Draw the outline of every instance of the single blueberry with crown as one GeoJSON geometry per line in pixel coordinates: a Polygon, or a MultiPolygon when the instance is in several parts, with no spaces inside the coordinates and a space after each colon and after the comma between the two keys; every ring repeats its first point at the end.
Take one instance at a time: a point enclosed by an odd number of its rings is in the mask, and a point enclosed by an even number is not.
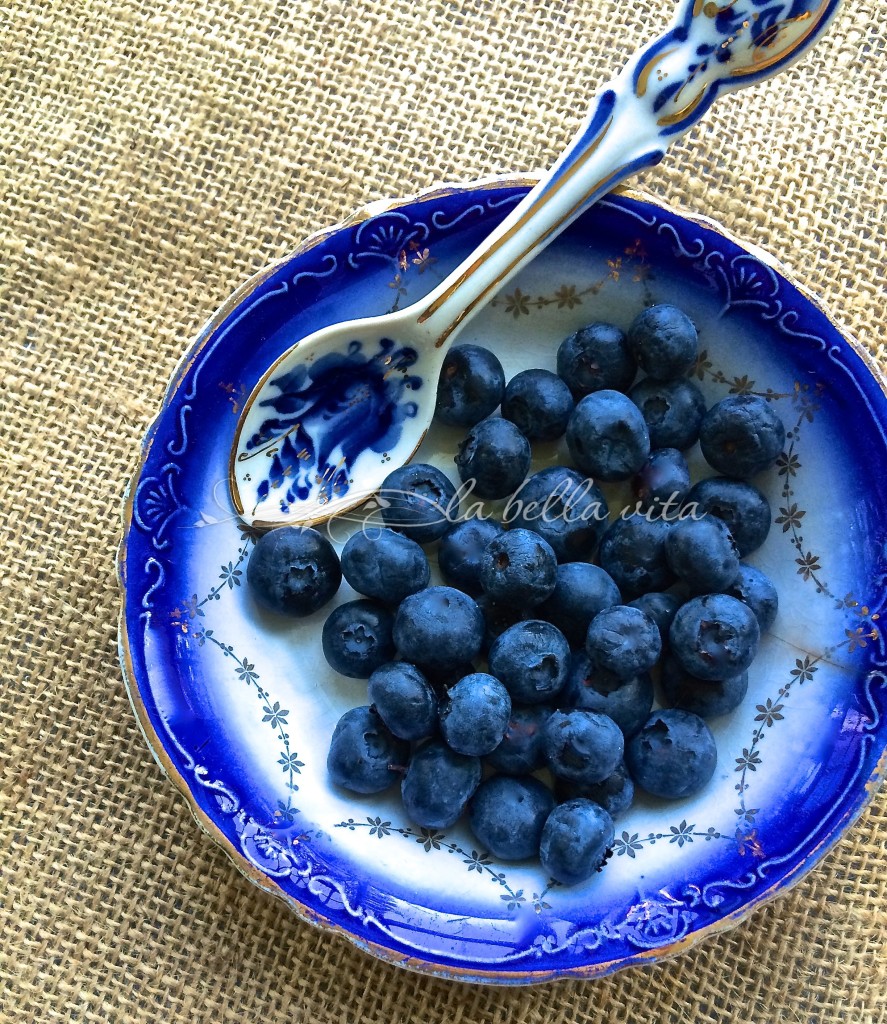
{"type": "Polygon", "coordinates": [[[646,377],[630,388],[629,396],[639,409],[647,425],[652,449],[675,448],[683,451],[693,446],[698,439],[700,426],[707,409],[705,398],[697,385],[688,379],[680,377],[670,381],[659,381],[646,377]]]}
{"type": "Polygon", "coordinates": [[[570,649],[566,639],[560,631],[550,623],[539,620],[527,620],[518,623],[503,632],[491,646],[488,659],[490,670],[506,687],[516,704],[539,704],[548,702],[558,694],[565,683],[570,662],[570,649]]]}
{"type": "Polygon", "coordinates": [[[260,605],[279,614],[302,617],[312,614],[330,601],[339,588],[342,576],[339,559],[330,542],[315,529],[296,527],[280,527],[265,534],[255,543],[247,565],[247,582],[254,597],[260,605]]]}
{"type": "Polygon", "coordinates": [[[409,755],[409,743],[394,736],[371,707],[362,706],[350,709],[339,720],[333,732],[327,759],[328,774],[334,783],[354,792],[365,794],[381,792],[393,784],[399,777],[398,769],[405,765],[409,755]]]}
{"type": "Polygon", "coordinates": [[[335,671],[352,678],[368,679],[375,670],[395,656],[395,647],[392,637],[393,617],[390,611],[383,605],[373,601],[362,599],[343,604],[334,609],[327,618],[322,629],[322,649],[327,662],[335,671]]]}
{"type": "Polygon", "coordinates": [[[596,783],[602,781],[613,773],[623,758],[624,748],[623,733],[616,724],[604,714],[582,710],[554,711],[544,726],[544,745],[548,766],[555,776],[582,783],[596,783]]]}
{"type": "Polygon", "coordinates": [[[490,598],[517,606],[530,607],[540,604],[553,594],[556,584],[557,559],[551,546],[542,538],[532,531],[518,528],[509,531],[493,539],[485,550],[480,577],[484,591],[490,598]]]}
{"type": "Polygon", "coordinates": [[[672,653],[688,672],[699,679],[720,680],[738,676],[749,667],[757,652],[760,635],[760,627],[753,611],[741,601],[725,594],[711,594],[691,599],[678,610],[670,629],[670,648],[672,653]]]}
{"type": "Polygon", "coordinates": [[[446,475],[431,465],[420,463],[413,463],[395,470],[382,481],[379,497],[381,517],[387,526],[403,533],[421,545],[440,539],[454,520],[458,518],[458,503],[455,499],[456,488],[446,475]]]}
{"type": "Polygon", "coordinates": [[[625,762],[636,784],[653,795],[668,799],[679,799],[699,792],[713,776],[717,762],[717,750],[713,734],[702,718],[690,712],[678,709],[665,709],[654,712],[643,727],[626,745],[625,762]]]}

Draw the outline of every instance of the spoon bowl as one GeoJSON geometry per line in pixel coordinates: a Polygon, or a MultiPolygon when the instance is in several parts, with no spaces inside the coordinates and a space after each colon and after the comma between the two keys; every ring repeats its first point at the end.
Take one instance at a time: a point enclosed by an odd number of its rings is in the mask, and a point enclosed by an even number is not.
{"type": "Polygon", "coordinates": [[[377,487],[366,481],[381,481],[392,466],[407,463],[422,442],[429,424],[428,392],[432,403],[443,354],[431,344],[415,344],[413,311],[409,309],[388,316],[357,319],[317,331],[274,362],[253,392],[259,399],[248,404],[238,427],[240,443],[232,452],[230,471],[236,512],[258,529],[286,521],[311,526],[362,504],[377,487]],[[396,339],[409,336],[414,344],[402,344],[396,339]]]}

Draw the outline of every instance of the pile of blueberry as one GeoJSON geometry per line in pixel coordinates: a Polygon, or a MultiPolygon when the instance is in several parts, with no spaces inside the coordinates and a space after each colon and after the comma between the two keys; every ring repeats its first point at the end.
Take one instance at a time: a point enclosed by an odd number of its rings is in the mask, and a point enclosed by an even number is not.
{"type": "Polygon", "coordinates": [[[349,539],[341,555],[314,529],[279,528],[256,543],[247,576],[258,599],[273,610],[299,616],[320,609],[338,590],[342,575],[362,597],[334,608],[323,625],[322,646],[329,665],[344,676],[368,680],[368,703],[343,714],[332,736],[327,767],[333,783],[360,794],[378,793],[399,782],[405,812],[420,827],[447,829],[464,815],[479,844],[503,861],[539,856],[545,871],[564,885],[588,879],[604,862],[614,838],[613,819],[630,807],[636,786],[660,798],[681,798],[699,791],[713,775],[718,757],[707,719],[731,711],[743,700],[760,637],[777,614],[777,591],[765,574],[741,561],[763,544],[771,524],[770,504],[749,479],[771,467],[784,446],[785,428],[768,401],[752,395],[733,395],[707,409],[701,392],[686,375],[697,359],[697,331],[688,317],[673,305],[646,308],[624,334],[611,324],[593,323],[561,342],[556,372],[528,369],[507,382],[497,358],[485,348],[464,344],[447,354],[439,384],[436,417],[445,424],[469,429],[454,458],[463,489],[430,464],[411,464],[391,472],[380,491],[383,526],[366,528],[349,539]],[[572,462],[530,473],[532,442],[562,439],[572,462]],[[630,509],[611,509],[599,482],[631,481],[637,504],[630,509]],[[473,499],[507,502],[497,518],[459,515],[468,484],[473,499]],[[716,475],[692,483],[684,452],[697,443],[716,475]],[[431,586],[428,545],[436,545],[439,569],[448,586],[431,586]]]}

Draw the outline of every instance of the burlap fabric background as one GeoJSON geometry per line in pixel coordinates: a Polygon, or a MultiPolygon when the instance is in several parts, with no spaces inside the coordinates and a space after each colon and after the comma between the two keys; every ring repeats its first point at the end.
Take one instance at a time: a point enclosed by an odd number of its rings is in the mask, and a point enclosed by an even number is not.
{"type": "MultiPolygon", "coordinates": [[[[248,883],[198,828],[147,752],[126,698],[116,657],[118,502],[175,362],[198,327],[236,284],[313,231],[343,218],[361,203],[438,182],[547,165],[569,136],[593,91],[634,46],[665,24],[671,0],[59,0],[1,0],[0,5],[0,438],[0,638],[0,779],[0,1017],[5,1022],[255,1021],[360,1022],[764,1021],[815,1024],[884,1021],[887,794],[883,793],[839,847],[792,892],[736,929],[667,964],[606,979],[512,991],[431,981],[396,970],[310,928],[248,883]]],[[[642,182],[647,189],[716,218],[784,259],[872,351],[880,355],[885,326],[885,25],[883,0],[849,0],[826,42],[795,71],[717,104],[702,127],[642,182]]]]}

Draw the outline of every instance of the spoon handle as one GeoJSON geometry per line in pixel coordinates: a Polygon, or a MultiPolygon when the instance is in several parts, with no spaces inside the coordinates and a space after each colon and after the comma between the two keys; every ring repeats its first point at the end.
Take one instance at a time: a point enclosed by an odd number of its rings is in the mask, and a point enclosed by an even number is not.
{"type": "Polygon", "coordinates": [[[589,206],[626,177],[661,160],[668,146],[697,123],[719,94],[769,77],[803,54],[822,33],[842,0],[682,0],[668,31],[637,53],[612,83],[599,94],[588,116],[558,161],[502,223],[433,292],[415,305],[416,319],[436,346],[443,346],[516,273],[589,206]]]}

